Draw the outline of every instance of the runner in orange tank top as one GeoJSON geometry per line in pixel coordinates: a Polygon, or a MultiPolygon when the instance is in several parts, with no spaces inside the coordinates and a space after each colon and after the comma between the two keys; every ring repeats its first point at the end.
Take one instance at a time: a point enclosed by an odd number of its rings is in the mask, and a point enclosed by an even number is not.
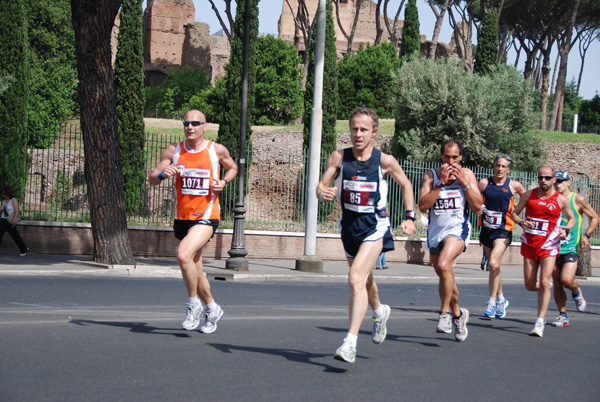
{"type": "Polygon", "coordinates": [[[575,217],[569,206],[567,199],[554,189],[555,178],[553,169],[549,167],[541,167],[538,172],[538,179],[539,187],[526,192],[520,199],[519,203],[512,212],[512,218],[515,223],[523,228],[521,254],[524,258],[524,279],[526,289],[530,291],[538,291],[538,316],[530,335],[542,337],[544,332],[545,319],[551,295],[551,286],[550,281],[558,252],[561,239],[565,239],[575,223],[575,217]],[[561,228],[558,224],[561,214],[561,210],[568,219],[566,227],[561,228]],[[525,209],[525,219],[520,218],[519,214],[525,209]],[[540,272],[540,280],[537,280],[538,268],[540,272]]]}
{"type": "Polygon", "coordinates": [[[181,241],[176,255],[189,296],[185,319],[181,326],[187,330],[195,330],[200,324],[200,318],[205,312],[205,320],[200,330],[205,333],[214,333],[217,327],[217,322],[223,317],[223,311],[213,298],[208,281],[203,272],[202,259],[202,249],[214,234],[220,219],[220,209],[218,196],[227,184],[236,177],[238,169],[225,146],[203,138],[207,126],[204,114],[197,110],[190,110],[184,117],[184,131],[186,139],[179,143],[170,145],[164,152],[159,163],[149,176],[150,185],[157,185],[169,177],[175,177],[176,199],[176,216],[174,228],[176,238],[181,241]],[[220,165],[227,171],[220,179],[220,165]]]}

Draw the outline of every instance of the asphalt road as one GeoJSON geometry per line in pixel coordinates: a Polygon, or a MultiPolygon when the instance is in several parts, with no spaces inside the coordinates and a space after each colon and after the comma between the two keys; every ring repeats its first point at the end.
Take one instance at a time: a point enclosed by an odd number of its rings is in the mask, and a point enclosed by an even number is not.
{"type": "MultiPolygon", "coordinates": [[[[0,277],[0,401],[118,401],[122,400],[259,401],[356,401],[360,400],[453,401],[545,401],[565,398],[578,401],[598,401],[600,393],[600,350],[598,343],[600,286],[584,286],[584,293],[588,301],[588,313],[573,312],[574,306],[569,296],[571,327],[559,329],[548,325],[543,339],[527,336],[536,315],[537,295],[526,291],[522,285],[505,285],[505,292],[511,303],[505,320],[485,320],[481,317],[487,298],[487,285],[459,285],[461,305],[470,309],[469,336],[465,343],[455,342],[453,336],[435,333],[439,300],[435,284],[380,284],[381,300],[393,307],[386,341],[379,346],[370,342],[370,318],[365,319],[360,335],[356,364],[335,361],[332,356],[344,337],[347,324],[348,288],[342,283],[255,283],[211,282],[215,298],[226,311],[215,335],[180,330],[186,298],[182,281],[178,279],[88,278],[63,276],[59,277],[0,277]]],[[[552,303],[547,320],[553,320],[557,311],[552,303]]]]}

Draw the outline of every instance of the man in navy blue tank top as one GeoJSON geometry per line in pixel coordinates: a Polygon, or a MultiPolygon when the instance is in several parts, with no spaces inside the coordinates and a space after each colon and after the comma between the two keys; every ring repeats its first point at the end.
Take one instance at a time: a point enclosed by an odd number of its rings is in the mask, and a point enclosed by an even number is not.
{"type": "Polygon", "coordinates": [[[504,318],[506,314],[506,309],[509,305],[508,300],[504,297],[500,270],[501,260],[507,248],[511,243],[514,224],[511,215],[515,203],[514,194],[521,196],[525,193],[525,189],[520,182],[507,178],[513,166],[512,158],[506,154],[500,153],[495,158],[493,166],[493,177],[479,180],[478,187],[483,196],[484,204],[481,210],[475,212],[481,216],[479,223],[481,227],[480,236],[480,241],[484,248],[484,253],[488,260],[489,272],[489,299],[483,316],[490,319],[496,318],[504,318]]]}
{"type": "Polygon", "coordinates": [[[410,236],[415,233],[414,195],[411,183],[395,158],[373,148],[373,140],[378,130],[378,117],[374,111],[365,107],[357,107],[350,114],[350,128],[352,147],[333,152],[329,157],[326,169],[317,187],[317,196],[322,201],[333,201],[337,196],[341,206],[343,215],[339,222],[342,241],[349,265],[348,279],[351,296],[349,308],[349,328],[343,343],[336,351],[334,358],[351,363],[355,362],[358,333],[369,304],[374,311],[372,335],[372,341],[377,344],[384,342],[387,332],[386,325],[391,312],[390,306],[380,303],[377,286],[373,278],[372,270],[381,252],[393,250],[394,244],[386,209],[388,187],[386,176],[390,175],[401,187],[406,214],[406,218],[401,225],[402,232],[410,236]],[[335,187],[331,187],[335,181],[335,187]]]}

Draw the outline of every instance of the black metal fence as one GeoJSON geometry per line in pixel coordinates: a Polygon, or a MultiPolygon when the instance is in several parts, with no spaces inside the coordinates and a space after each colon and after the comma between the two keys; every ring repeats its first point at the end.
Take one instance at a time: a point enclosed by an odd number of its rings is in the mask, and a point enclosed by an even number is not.
{"type": "MultiPolygon", "coordinates": [[[[19,189],[23,220],[74,222],[89,222],[89,205],[84,173],[84,150],[80,129],[75,126],[65,126],[57,134],[46,149],[34,148],[35,141],[30,141],[26,154],[27,174],[19,189]]],[[[246,171],[245,185],[246,229],[294,232],[303,232],[305,228],[306,172],[309,157],[301,150],[247,149],[247,159],[250,163],[246,171]]],[[[174,178],[163,181],[159,186],[151,186],[146,182],[138,215],[128,216],[128,224],[156,226],[167,226],[172,224],[174,216],[174,178]]],[[[164,135],[158,130],[149,130],[147,134],[145,153],[147,172],[158,164],[163,151],[168,145],[183,140],[179,135],[164,135]]],[[[318,219],[318,229],[320,233],[334,233],[338,232],[337,221],[342,213],[337,203],[319,204],[318,219]]],[[[401,160],[401,165],[412,184],[416,203],[419,198],[421,181],[428,170],[437,167],[438,164],[401,160]]],[[[222,221],[222,227],[233,228],[233,209],[237,194],[237,180],[233,180],[220,196],[222,221]]],[[[600,210],[600,182],[581,178],[575,178],[571,189],[586,196],[595,210],[600,210]]],[[[404,207],[399,186],[391,179],[389,195],[389,214],[393,227],[398,227],[404,215],[404,207]]],[[[519,181],[527,188],[537,187],[537,172],[512,171],[511,178],[519,181]]],[[[427,218],[418,213],[417,228],[419,237],[425,237],[427,229],[427,218]]],[[[478,179],[491,176],[493,172],[488,168],[471,167],[478,179]]],[[[474,237],[478,238],[477,215],[470,214],[474,229],[474,237]]],[[[5,154],[2,158],[3,167],[10,163],[10,156],[5,154]]],[[[593,244],[600,244],[598,229],[594,235],[593,244]]],[[[513,234],[515,240],[521,235],[518,226],[513,234]]],[[[321,161],[322,172],[327,161],[324,156],[321,161]]]]}

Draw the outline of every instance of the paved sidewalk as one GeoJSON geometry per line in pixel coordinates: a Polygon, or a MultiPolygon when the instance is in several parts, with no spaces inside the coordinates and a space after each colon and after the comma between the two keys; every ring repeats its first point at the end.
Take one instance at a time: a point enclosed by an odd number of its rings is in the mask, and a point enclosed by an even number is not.
{"type": "MultiPolygon", "coordinates": [[[[9,275],[80,275],[130,277],[162,277],[181,278],[181,274],[175,258],[136,258],[136,266],[109,266],[92,263],[90,256],[45,254],[29,254],[23,258],[17,254],[2,254],[0,258],[0,276],[9,275]]],[[[225,260],[207,260],[203,261],[205,271],[210,280],[245,281],[322,281],[345,282],[347,278],[348,267],[346,261],[323,261],[323,273],[302,272],[295,270],[295,259],[283,260],[249,260],[249,271],[234,271],[225,269],[225,260]]],[[[388,270],[373,270],[377,282],[406,282],[410,283],[437,282],[438,279],[432,267],[427,265],[391,263],[388,270]]],[[[459,263],[455,269],[455,275],[458,283],[488,283],[488,273],[481,270],[479,265],[459,263]]],[[[502,266],[502,276],[504,283],[523,283],[522,266],[502,266]]],[[[580,279],[593,284],[600,284],[600,269],[593,269],[593,277],[580,279]]]]}

